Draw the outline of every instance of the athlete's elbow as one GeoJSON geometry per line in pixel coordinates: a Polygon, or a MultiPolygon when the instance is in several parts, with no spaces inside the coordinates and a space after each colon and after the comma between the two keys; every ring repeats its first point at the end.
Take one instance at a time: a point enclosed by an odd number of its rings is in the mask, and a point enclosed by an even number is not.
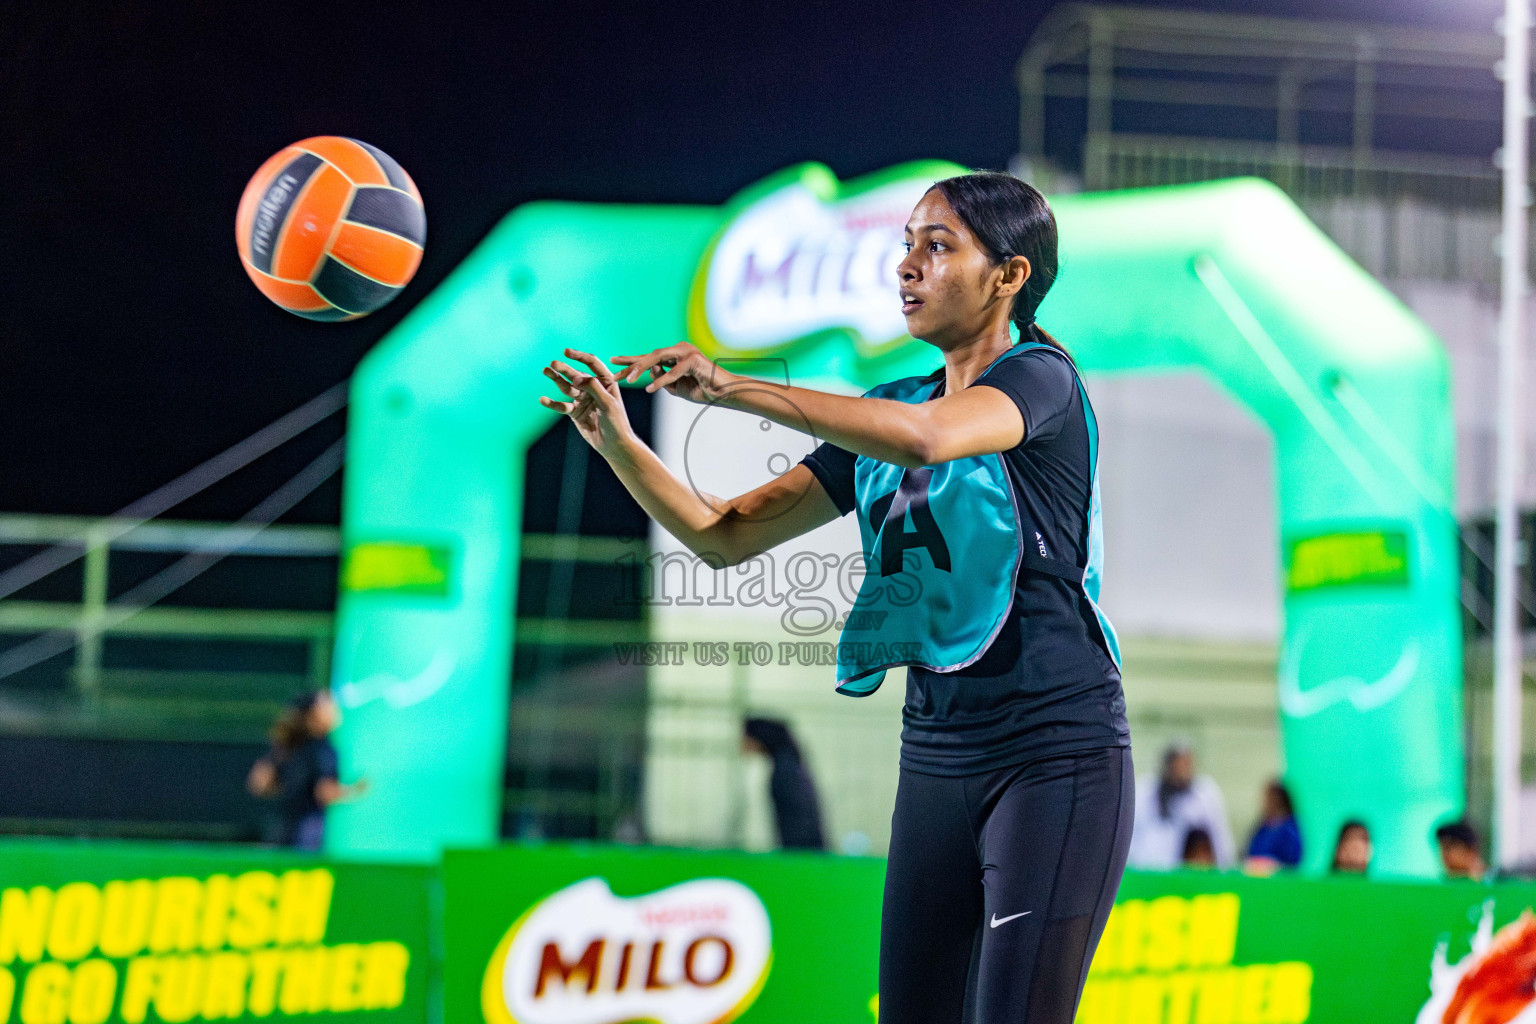
{"type": "Polygon", "coordinates": [[[710,569],[717,570],[733,567],[744,559],[725,539],[717,534],[712,534],[700,537],[687,545],[692,555],[710,569]]]}
{"type": "Polygon", "coordinates": [[[745,556],[740,552],[732,522],[728,516],[717,514],[712,522],[696,531],[685,542],[691,553],[707,567],[716,570],[732,567],[742,561],[745,556]]]}
{"type": "Polygon", "coordinates": [[[935,464],[942,459],[942,442],[936,425],[920,406],[912,410],[913,414],[895,438],[896,458],[889,460],[909,470],[935,464]]]}
{"type": "Polygon", "coordinates": [[[889,460],[903,468],[912,469],[932,465],[941,460],[940,447],[935,439],[919,434],[909,439],[900,446],[895,458],[889,460]]]}

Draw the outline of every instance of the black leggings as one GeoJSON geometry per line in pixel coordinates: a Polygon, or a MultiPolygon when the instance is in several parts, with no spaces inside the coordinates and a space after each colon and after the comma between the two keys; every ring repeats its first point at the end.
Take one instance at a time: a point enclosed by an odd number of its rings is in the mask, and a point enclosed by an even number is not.
{"type": "Polygon", "coordinates": [[[1125,867],[1134,809],[1134,776],[1129,748],[1116,747],[1057,757],[979,775],[944,778],[901,769],[884,893],[879,974],[879,1024],[1070,1024],[1125,867]]]}

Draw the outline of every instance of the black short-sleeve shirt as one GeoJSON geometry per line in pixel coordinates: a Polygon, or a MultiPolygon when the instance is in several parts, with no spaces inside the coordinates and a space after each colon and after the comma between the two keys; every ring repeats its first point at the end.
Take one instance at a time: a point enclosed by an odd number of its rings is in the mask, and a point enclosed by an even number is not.
{"type": "MultiPolygon", "coordinates": [[[[1130,745],[1121,681],[1087,599],[1066,580],[1025,568],[1020,571],[1007,623],[980,660],[949,674],[909,666],[900,763],[909,770],[953,776],[982,772],[1078,750],[1130,745]]],[[[1015,497],[1054,558],[1085,564],[1092,470],[1088,425],[1074,370],[1065,357],[1055,351],[1037,350],[1001,359],[971,385],[996,387],[1016,402],[1026,427],[1022,443],[1003,453],[1015,497]]],[[[843,515],[854,510],[854,453],[825,442],[803,460],[843,515]]],[[[933,397],[943,393],[943,369],[932,377],[940,383],[933,397]]]]}
{"type": "Polygon", "coordinates": [[[328,738],[310,738],[277,759],[277,773],[279,785],[279,803],[284,820],[295,824],[307,816],[324,810],[314,792],[321,781],[338,779],[338,754],[328,738]]]}

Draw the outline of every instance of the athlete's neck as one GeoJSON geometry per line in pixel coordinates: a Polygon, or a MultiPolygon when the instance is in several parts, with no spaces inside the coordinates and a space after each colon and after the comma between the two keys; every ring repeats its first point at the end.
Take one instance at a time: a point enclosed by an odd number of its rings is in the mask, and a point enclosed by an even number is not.
{"type": "Polygon", "coordinates": [[[953,395],[971,385],[988,366],[1014,344],[1005,323],[1001,331],[988,331],[944,351],[945,367],[945,394],[953,395]]]}

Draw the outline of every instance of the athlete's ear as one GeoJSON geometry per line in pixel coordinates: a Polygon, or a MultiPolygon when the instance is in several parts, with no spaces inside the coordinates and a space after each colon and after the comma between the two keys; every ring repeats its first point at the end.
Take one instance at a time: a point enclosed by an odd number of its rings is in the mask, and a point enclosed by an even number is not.
{"type": "Polygon", "coordinates": [[[1010,298],[1022,290],[1032,271],[1030,261],[1022,255],[1013,255],[999,266],[1000,275],[998,293],[1000,297],[1010,298]]]}

